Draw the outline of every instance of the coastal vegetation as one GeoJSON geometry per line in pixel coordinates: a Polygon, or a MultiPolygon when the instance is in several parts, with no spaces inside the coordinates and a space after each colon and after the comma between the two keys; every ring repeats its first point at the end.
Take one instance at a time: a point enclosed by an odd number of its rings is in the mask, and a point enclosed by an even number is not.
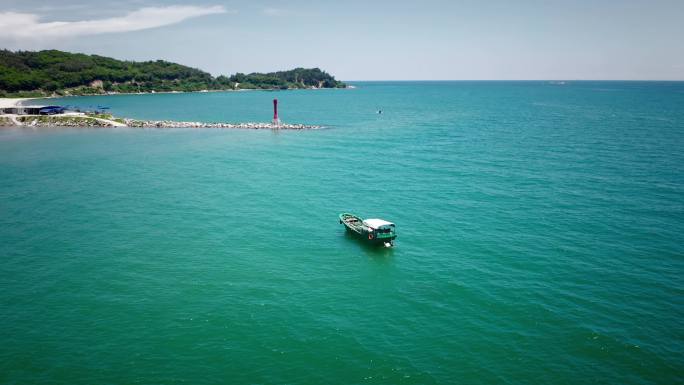
{"type": "Polygon", "coordinates": [[[308,88],[342,88],[347,85],[337,80],[332,76],[318,68],[309,69],[301,68],[297,68],[293,70],[268,73],[256,73],[246,74],[238,73],[227,79],[231,84],[237,84],[240,89],[285,89],[308,88]]]}
{"type": "Polygon", "coordinates": [[[229,76],[222,75],[215,77],[204,71],[179,64],[161,60],[140,62],[124,61],[97,55],[64,52],[57,50],[31,51],[18,51],[0,50],[0,97],[27,97],[100,94],[112,93],[167,92],[181,92],[219,90],[262,89],[339,88],[347,86],[319,68],[308,69],[304,68],[268,73],[239,73],[229,76]]]}
{"type": "MultiPolygon", "coordinates": [[[[108,127],[113,125],[103,120],[88,116],[21,116],[16,119],[22,125],[34,127],[52,127],[56,126],[65,127],[108,127]]],[[[9,126],[14,125],[10,122],[9,126]]]]}

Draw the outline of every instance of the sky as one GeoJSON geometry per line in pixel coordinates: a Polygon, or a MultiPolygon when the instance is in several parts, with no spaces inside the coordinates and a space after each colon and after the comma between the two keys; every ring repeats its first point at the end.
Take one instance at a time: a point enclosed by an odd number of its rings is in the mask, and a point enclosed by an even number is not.
{"type": "Polygon", "coordinates": [[[299,67],[318,67],[343,80],[684,80],[684,0],[494,0],[490,1],[458,0],[387,1],[382,0],[306,1],[254,0],[250,1],[200,0],[172,1],[141,0],[0,0],[0,48],[15,50],[57,49],[138,61],[163,59],[202,69],[215,75],[284,70],[299,67]]]}

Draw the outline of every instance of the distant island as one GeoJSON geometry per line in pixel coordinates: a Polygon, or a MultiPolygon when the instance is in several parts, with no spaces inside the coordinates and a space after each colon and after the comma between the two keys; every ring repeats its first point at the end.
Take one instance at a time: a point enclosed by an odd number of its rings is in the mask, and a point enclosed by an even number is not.
{"type": "Polygon", "coordinates": [[[179,64],[161,60],[140,62],[124,61],[97,55],[64,52],[59,50],[27,51],[18,51],[0,50],[0,97],[30,97],[84,95],[121,93],[178,92],[260,89],[271,90],[282,89],[333,88],[346,88],[345,84],[319,68],[297,68],[292,70],[267,73],[236,74],[229,76],[222,75],[215,77],[204,71],[179,64]]]}

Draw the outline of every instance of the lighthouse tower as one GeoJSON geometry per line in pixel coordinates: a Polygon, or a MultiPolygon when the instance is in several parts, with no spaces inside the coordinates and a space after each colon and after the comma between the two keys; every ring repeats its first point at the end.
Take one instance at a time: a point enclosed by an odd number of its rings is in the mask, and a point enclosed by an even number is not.
{"type": "Polygon", "coordinates": [[[278,117],[278,101],[277,99],[273,99],[273,107],[274,111],[273,122],[271,122],[279,127],[280,127],[280,120],[278,117]]]}

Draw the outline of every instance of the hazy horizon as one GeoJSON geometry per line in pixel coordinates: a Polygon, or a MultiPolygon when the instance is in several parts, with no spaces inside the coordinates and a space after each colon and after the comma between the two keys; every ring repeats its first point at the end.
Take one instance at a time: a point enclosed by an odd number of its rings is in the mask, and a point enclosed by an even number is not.
{"type": "Polygon", "coordinates": [[[351,1],[344,4],[323,2],[311,3],[295,0],[286,3],[274,1],[230,2],[220,0],[184,1],[126,0],[115,3],[77,0],[66,0],[58,4],[34,0],[5,0],[0,15],[0,29],[5,33],[0,48],[15,50],[56,49],[137,61],[162,59],[201,69],[214,75],[285,70],[297,67],[319,67],[343,81],[498,80],[569,80],[684,81],[684,52],[678,39],[684,35],[684,3],[676,1],[609,1],[598,4],[588,1],[525,1],[517,3],[494,1],[483,4],[474,1],[372,2],[351,1]]]}

